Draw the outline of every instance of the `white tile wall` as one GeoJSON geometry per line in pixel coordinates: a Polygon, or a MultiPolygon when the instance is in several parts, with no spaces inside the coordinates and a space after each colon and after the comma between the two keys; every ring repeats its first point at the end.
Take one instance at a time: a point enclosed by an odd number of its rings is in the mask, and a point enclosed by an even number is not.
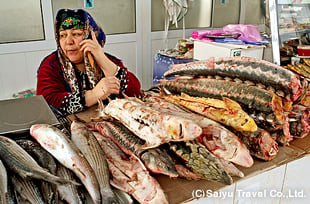
{"type": "Polygon", "coordinates": [[[310,170],[310,156],[306,156],[299,159],[249,178],[238,181],[238,182],[212,193],[210,198],[201,198],[190,201],[188,204],[229,204],[302,204],[306,204],[310,203],[310,178],[309,174],[310,170]],[[218,192],[226,192],[226,194],[222,193],[220,197],[214,197],[220,193],[218,192]],[[227,197],[223,198],[225,194],[227,197]]]}
{"type": "Polygon", "coordinates": [[[46,55],[52,51],[52,50],[48,51],[41,51],[35,52],[19,53],[0,55],[0,86],[1,90],[0,95],[0,99],[7,99],[12,98],[12,94],[21,91],[28,89],[36,88],[36,72],[42,60],[46,55]]]}

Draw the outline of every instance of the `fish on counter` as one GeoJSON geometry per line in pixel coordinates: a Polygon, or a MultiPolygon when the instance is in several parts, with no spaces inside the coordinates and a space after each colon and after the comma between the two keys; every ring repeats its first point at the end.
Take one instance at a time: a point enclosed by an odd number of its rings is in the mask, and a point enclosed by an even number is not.
{"type": "Polygon", "coordinates": [[[140,158],[146,167],[153,173],[162,174],[166,175],[170,177],[177,177],[178,175],[174,165],[175,165],[169,154],[159,147],[143,150],[141,148],[145,142],[141,139],[135,135],[126,127],[120,123],[116,121],[110,122],[112,121],[103,121],[99,122],[92,122],[87,125],[91,126],[103,135],[109,138],[125,153],[130,156],[134,154],[140,158]]]}
{"type": "Polygon", "coordinates": [[[156,204],[157,203],[167,204],[168,202],[166,197],[161,187],[155,178],[150,175],[149,172],[140,160],[134,155],[132,155],[128,158],[116,144],[111,141],[106,137],[95,131],[94,134],[106,155],[109,165],[110,171],[114,178],[116,178],[115,187],[118,187],[130,194],[140,203],[156,204]]]}
{"type": "Polygon", "coordinates": [[[202,133],[202,129],[195,122],[190,119],[187,119],[169,114],[160,112],[141,103],[128,99],[117,99],[110,101],[104,110],[106,114],[111,116],[119,121],[129,129],[136,135],[145,141],[145,145],[142,147],[143,149],[152,148],[156,147],[164,143],[171,141],[180,141],[191,140],[197,138],[202,133]]]}
{"type": "MultiPolygon", "coordinates": [[[[57,190],[59,193],[60,199],[66,201],[67,203],[74,204],[83,204],[85,199],[85,198],[81,192],[78,189],[76,185],[69,184],[67,185],[57,185],[57,190]]],[[[69,180],[75,180],[74,175],[72,171],[65,167],[61,164],[59,164],[57,168],[56,175],[65,178],[69,180]]]]}
{"type": "Polygon", "coordinates": [[[57,128],[51,125],[45,124],[37,124],[31,126],[30,131],[31,136],[46,150],[57,160],[68,169],[72,170],[75,174],[85,186],[90,196],[95,204],[101,203],[100,188],[95,174],[89,163],[86,159],[82,153],[64,133],[57,128]]]}
{"type": "Polygon", "coordinates": [[[257,126],[255,122],[242,108],[238,103],[230,99],[225,97],[224,96],[222,100],[218,99],[201,97],[193,97],[183,93],[182,92],[180,96],[176,95],[170,95],[164,96],[163,95],[164,99],[182,106],[192,111],[207,117],[223,124],[231,127],[239,131],[251,132],[255,132],[257,130],[257,126]]]}
{"type": "Polygon", "coordinates": [[[262,160],[267,161],[271,160],[276,157],[277,154],[279,150],[278,143],[271,136],[267,131],[259,127],[257,131],[252,133],[248,132],[238,132],[236,131],[234,132],[241,140],[247,147],[249,150],[251,155],[262,160]]]}
{"type": "Polygon", "coordinates": [[[201,115],[194,113],[190,113],[183,110],[175,111],[177,107],[172,107],[177,105],[171,103],[167,101],[162,100],[160,105],[156,102],[151,103],[150,101],[145,104],[151,106],[159,111],[177,115],[186,118],[190,118],[196,122],[202,129],[202,133],[196,140],[205,146],[215,155],[223,159],[245,167],[249,167],[253,165],[254,162],[251,156],[249,151],[236,135],[219,123],[213,120],[201,115]]]}
{"type": "Polygon", "coordinates": [[[94,171],[99,184],[102,202],[105,203],[117,203],[118,201],[111,188],[110,185],[109,169],[108,168],[105,154],[97,140],[93,134],[85,124],[76,120],[71,123],[71,139],[74,144],[78,147],[85,157],[94,171]]]}
{"type": "MultiPolygon", "coordinates": [[[[39,165],[46,169],[51,173],[56,176],[56,174],[57,165],[52,155],[50,154],[36,142],[28,139],[17,139],[16,142],[19,145],[27,152],[37,161],[39,165]]],[[[40,186],[43,198],[44,198],[45,203],[50,204],[57,202],[58,196],[56,188],[56,186],[48,182],[42,181],[40,181],[40,186]]]]}
{"type": "Polygon", "coordinates": [[[219,159],[210,152],[201,144],[197,142],[193,141],[188,141],[184,142],[170,142],[170,148],[178,157],[182,159],[186,166],[193,172],[197,175],[200,176],[204,179],[220,182],[229,185],[233,183],[232,179],[228,172],[224,169],[219,159]]]}
{"type": "Polygon", "coordinates": [[[78,185],[77,183],[61,178],[50,173],[45,169],[40,166],[26,151],[13,140],[9,138],[4,136],[0,136],[0,157],[4,164],[8,168],[23,178],[30,178],[41,179],[50,182],[54,184],[65,184],[72,183],[78,185]]]}
{"type": "Polygon", "coordinates": [[[8,196],[7,198],[8,192],[8,176],[6,168],[0,158],[0,203],[3,204],[8,203],[8,196]]]}
{"type": "Polygon", "coordinates": [[[32,179],[26,179],[19,176],[15,174],[10,174],[10,178],[12,181],[13,186],[14,184],[14,189],[19,195],[22,199],[30,203],[45,203],[43,196],[39,188],[36,184],[32,179]]]}
{"type": "Polygon", "coordinates": [[[276,90],[284,92],[284,95],[288,96],[288,99],[295,101],[299,98],[303,91],[304,83],[303,85],[300,79],[300,76],[291,71],[286,69],[283,67],[267,61],[255,58],[242,56],[243,57],[210,57],[209,59],[183,64],[171,65],[171,69],[170,69],[163,74],[165,78],[177,75],[196,76],[215,76],[217,75],[223,77],[237,78],[243,81],[250,81],[256,83],[264,83],[265,86],[270,86],[275,88],[276,90]]]}

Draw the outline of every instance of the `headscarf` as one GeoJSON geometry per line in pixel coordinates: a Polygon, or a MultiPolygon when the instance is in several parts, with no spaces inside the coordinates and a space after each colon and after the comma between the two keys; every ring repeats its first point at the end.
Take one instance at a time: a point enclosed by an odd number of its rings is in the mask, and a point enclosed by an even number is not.
{"type": "MultiPolygon", "coordinates": [[[[87,11],[80,9],[74,9],[76,10],[68,9],[59,9],[56,15],[55,28],[55,36],[57,44],[58,53],[60,61],[64,75],[65,80],[70,86],[72,92],[80,92],[75,72],[74,67],[72,63],[65,55],[60,45],[59,40],[59,30],[70,29],[74,28],[83,29],[84,33],[83,34],[83,39],[88,39],[91,35],[91,31],[94,31],[98,42],[103,48],[106,38],[105,34],[99,25],[95,21],[91,15],[87,11]]],[[[91,67],[89,60],[87,55],[84,55],[84,59],[86,71],[89,81],[91,88],[93,88],[103,76],[103,73],[96,63],[94,67],[91,67]]]]}

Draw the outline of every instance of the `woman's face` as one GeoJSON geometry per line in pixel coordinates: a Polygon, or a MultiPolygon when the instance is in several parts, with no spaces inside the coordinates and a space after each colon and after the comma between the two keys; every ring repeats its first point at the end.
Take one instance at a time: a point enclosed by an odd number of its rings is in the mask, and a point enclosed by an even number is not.
{"type": "Polygon", "coordinates": [[[64,53],[69,59],[72,63],[77,64],[83,62],[84,58],[83,52],[80,49],[80,43],[83,39],[83,30],[81,29],[67,29],[59,32],[59,42],[62,49],[64,53]]]}

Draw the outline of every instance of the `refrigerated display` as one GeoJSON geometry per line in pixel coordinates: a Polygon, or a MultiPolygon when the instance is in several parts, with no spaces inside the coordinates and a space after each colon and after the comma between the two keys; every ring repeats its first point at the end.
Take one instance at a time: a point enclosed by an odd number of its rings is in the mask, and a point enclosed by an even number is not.
{"type": "Polygon", "coordinates": [[[298,48],[307,48],[310,44],[309,35],[310,37],[310,0],[269,0],[270,18],[273,52],[273,58],[274,63],[281,65],[286,65],[292,63],[292,59],[299,58],[306,58],[310,57],[310,56],[304,55],[300,56],[298,52],[298,48]]]}

